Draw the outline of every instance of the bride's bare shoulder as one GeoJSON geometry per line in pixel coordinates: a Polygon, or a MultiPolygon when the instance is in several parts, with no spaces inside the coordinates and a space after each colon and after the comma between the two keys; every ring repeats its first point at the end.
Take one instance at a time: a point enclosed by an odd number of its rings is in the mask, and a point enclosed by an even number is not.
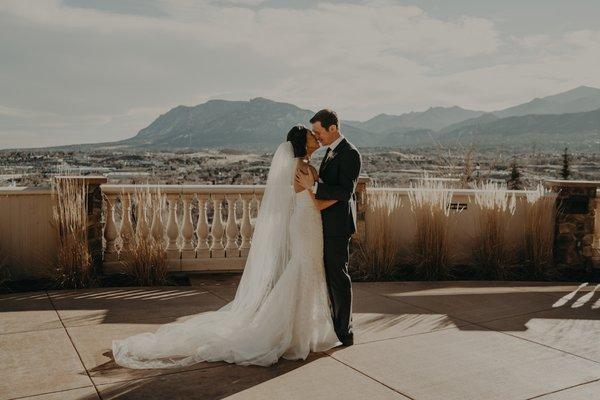
{"type": "Polygon", "coordinates": [[[301,171],[305,173],[309,171],[309,164],[308,164],[304,162],[300,159],[299,158],[296,165],[296,169],[301,171]]]}
{"type": "MultiPolygon", "coordinates": [[[[308,169],[306,168],[306,164],[300,159],[298,159],[296,166],[296,171],[300,171],[305,174],[307,173],[308,169]]],[[[303,191],[304,189],[302,186],[301,187],[295,179],[293,184],[295,192],[297,193],[303,191]]]]}
{"type": "Polygon", "coordinates": [[[313,177],[315,179],[319,178],[318,177],[318,173],[315,167],[310,164],[299,159],[296,168],[306,174],[310,173],[313,177]]]}

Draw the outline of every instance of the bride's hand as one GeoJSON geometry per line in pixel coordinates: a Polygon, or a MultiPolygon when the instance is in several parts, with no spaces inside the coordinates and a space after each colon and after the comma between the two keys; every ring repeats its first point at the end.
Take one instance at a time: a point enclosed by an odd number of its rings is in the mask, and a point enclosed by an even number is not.
{"type": "Polygon", "coordinates": [[[311,173],[305,173],[300,170],[297,170],[295,178],[295,182],[300,186],[307,190],[313,187],[315,181],[311,173]]]}

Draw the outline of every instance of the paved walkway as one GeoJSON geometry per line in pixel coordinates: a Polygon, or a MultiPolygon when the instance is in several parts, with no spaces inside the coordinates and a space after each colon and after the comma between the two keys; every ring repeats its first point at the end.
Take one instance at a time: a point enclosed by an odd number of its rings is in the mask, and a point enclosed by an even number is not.
{"type": "Polygon", "coordinates": [[[587,400],[600,398],[600,289],[597,285],[487,282],[461,282],[355,283],[354,290],[355,346],[312,355],[304,362],[283,361],[272,367],[244,367],[222,363],[203,363],[181,370],[127,370],[114,365],[109,349],[112,339],[154,329],[161,324],[187,318],[190,314],[217,309],[233,298],[239,277],[234,276],[195,276],[192,287],[122,288],[43,292],[0,296],[0,398],[62,399],[335,399],[477,399],[496,399],[587,400]]]}

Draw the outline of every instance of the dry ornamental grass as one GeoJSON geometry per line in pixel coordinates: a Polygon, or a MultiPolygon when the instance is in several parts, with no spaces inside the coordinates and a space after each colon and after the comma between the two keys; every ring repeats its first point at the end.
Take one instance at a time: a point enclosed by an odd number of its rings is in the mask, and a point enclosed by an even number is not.
{"type": "Polygon", "coordinates": [[[156,218],[149,218],[149,213],[158,213],[157,218],[161,215],[164,208],[163,202],[164,198],[161,194],[159,188],[154,194],[148,189],[135,192],[132,199],[137,211],[136,216],[136,227],[134,236],[132,239],[122,251],[123,256],[122,264],[124,273],[132,277],[139,286],[149,286],[165,284],[167,279],[168,266],[167,259],[167,254],[163,237],[160,234],[156,240],[151,233],[150,221],[155,221],[156,218]]]}
{"type": "Polygon", "coordinates": [[[411,209],[414,215],[416,227],[416,234],[410,256],[411,261],[415,266],[416,276],[421,279],[432,280],[447,279],[452,264],[451,250],[451,243],[449,235],[450,217],[450,206],[453,192],[441,181],[424,179],[415,184],[411,184],[409,195],[411,209]]]}
{"type": "Polygon", "coordinates": [[[507,232],[511,218],[514,214],[516,206],[515,194],[509,195],[506,185],[493,182],[476,185],[475,204],[479,208],[473,252],[475,262],[481,278],[490,279],[507,279],[507,269],[510,259],[510,251],[507,239],[507,232]]]}
{"type": "Polygon", "coordinates": [[[391,279],[399,261],[399,239],[397,233],[396,224],[401,201],[399,193],[390,191],[368,191],[367,195],[367,208],[365,212],[365,237],[359,242],[356,254],[355,272],[364,280],[380,280],[391,279]]]}
{"type": "Polygon", "coordinates": [[[87,233],[87,185],[81,179],[67,178],[54,178],[52,185],[54,201],[53,210],[53,226],[58,230],[59,245],[57,257],[53,270],[54,279],[60,287],[73,288],[81,288],[90,286],[92,282],[92,259],[88,248],[87,233]]]}
{"type": "Polygon", "coordinates": [[[524,228],[524,232],[525,264],[531,277],[536,279],[545,278],[553,264],[554,225],[555,223],[555,196],[548,193],[540,183],[536,190],[527,194],[527,207],[526,220],[524,228]]]}

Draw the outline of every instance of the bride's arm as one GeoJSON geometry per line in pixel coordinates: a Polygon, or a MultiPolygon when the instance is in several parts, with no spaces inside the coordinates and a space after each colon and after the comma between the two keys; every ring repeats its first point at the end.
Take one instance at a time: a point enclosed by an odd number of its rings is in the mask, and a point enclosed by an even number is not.
{"type": "Polygon", "coordinates": [[[329,207],[337,202],[337,200],[325,200],[317,199],[315,198],[315,194],[310,191],[309,192],[309,193],[313,199],[314,202],[317,209],[320,211],[329,207]]]}
{"type": "MultiPolygon", "coordinates": [[[[314,202],[317,209],[320,211],[329,207],[337,202],[337,200],[333,200],[327,199],[329,200],[317,199],[314,194],[311,190],[307,190],[313,199],[314,202]]],[[[310,165],[309,169],[311,172],[315,181],[318,181],[318,174],[315,168],[311,166],[310,165]]]]}

